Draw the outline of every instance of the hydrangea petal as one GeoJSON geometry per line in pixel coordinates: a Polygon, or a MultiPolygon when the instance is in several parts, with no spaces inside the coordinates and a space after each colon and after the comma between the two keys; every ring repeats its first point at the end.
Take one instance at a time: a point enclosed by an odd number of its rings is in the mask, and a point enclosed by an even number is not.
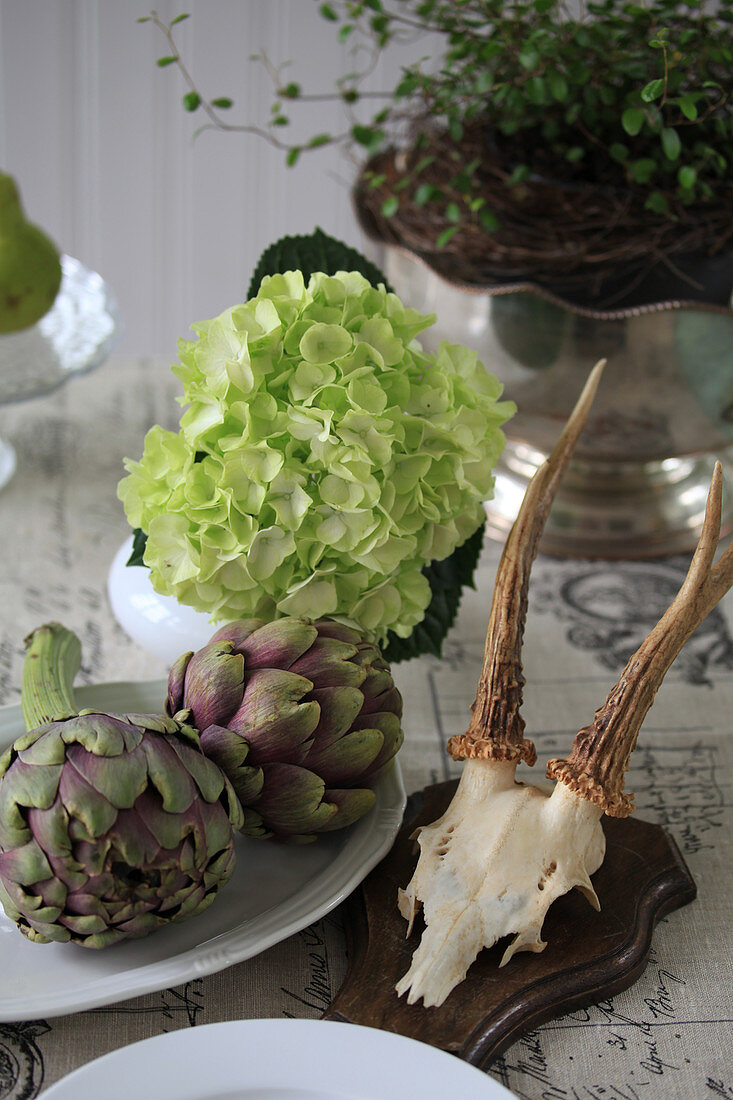
{"type": "Polygon", "coordinates": [[[348,330],[339,325],[333,324],[316,323],[311,326],[302,337],[300,343],[300,352],[306,362],[314,364],[321,364],[330,363],[351,351],[353,343],[352,337],[348,330]]]}

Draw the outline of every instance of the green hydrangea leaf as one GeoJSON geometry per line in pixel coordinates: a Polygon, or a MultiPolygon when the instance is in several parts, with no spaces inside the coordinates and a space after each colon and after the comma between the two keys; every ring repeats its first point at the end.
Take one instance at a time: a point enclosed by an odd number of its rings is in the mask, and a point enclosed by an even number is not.
{"type": "Polygon", "coordinates": [[[132,551],[130,556],[126,563],[127,566],[145,566],[143,558],[147,540],[147,535],[142,529],[136,528],[133,532],[133,542],[132,551]]]}
{"type": "Polygon", "coordinates": [[[392,664],[428,653],[440,657],[444,640],[456,617],[463,591],[467,587],[476,588],[474,576],[483,543],[484,529],[483,523],[462,545],[457,547],[450,556],[442,561],[433,562],[423,568],[423,575],[429,580],[432,596],[424,618],[407,638],[398,637],[393,631],[389,633],[383,649],[385,659],[392,664]]]}
{"type": "Polygon", "coordinates": [[[248,289],[247,297],[252,299],[256,295],[265,276],[292,270],[301,270],[306,281],[315,272],[323,272],[329,275],[335,275],[337,271],[358,271],[375,286],[381,283],[391,290],[384,275],[378,267],[356,250],[316,228],[313,234],[283,237],[265,250],[258,261],[248,289]]]}

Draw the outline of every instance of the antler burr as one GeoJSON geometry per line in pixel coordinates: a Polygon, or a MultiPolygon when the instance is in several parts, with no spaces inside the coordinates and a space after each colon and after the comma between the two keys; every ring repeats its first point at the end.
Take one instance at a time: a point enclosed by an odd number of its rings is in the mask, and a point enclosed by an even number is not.
{"type": "Polygon", "coordinates": [[[733,547],[713,565],[720,529],[721,465],[715,467],[701,538],[681,590],[665,615],[632,657],[591,725],[579,731],[569,757],[548,764],[548,775],[559,779],[551,793],[514,780],[518,761],[535,759],[533,744],[526,739],[519,711],[523,684],[520,655],[530,569],[550,502],[587,414],[602,366],[594,370],[554,453],[534,478],[509,539],[498,571],[481,678],[468,731],[448,742],[453,757],[467,760],[454,799],[442,818],[419,831],[420,854],[413,878],[397,900],[410,932],[416,912],[423,906],[426,927],[408,972],[395,987],[411,1004],[422,998],[426,1006],[439,1006],[462,979],[481,948],[512,935],[499,965],[504,965],[517,950],[543,951],[541,932],[547,910],[555,899],[577,886],[596,908],[601,908],[589,878],[602,864],[606,846],[600,819],[604,812],[622,816],[632,811],[632,797],[623,792],[624,775],[642,723],[664,675],[688,637],[733,583],[733,547]]]}

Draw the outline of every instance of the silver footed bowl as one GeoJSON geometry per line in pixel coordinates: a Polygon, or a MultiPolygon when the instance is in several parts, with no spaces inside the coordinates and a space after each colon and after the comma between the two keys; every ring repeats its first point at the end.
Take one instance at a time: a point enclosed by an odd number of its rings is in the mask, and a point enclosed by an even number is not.
{"type": "Polygon", "coordinates": [[[552,448],[594,362],[603,357],[608,363],[589,420],[549,517],[541,545],[543,552],[563,556],[643,558],[687,552],[696,546],[714,461],[719,458],[724,468],[723,530],[733,531],[733,308],[694,301],[672,300],[605,312],[579,308],[537,287],[526,285],[468,286],[450,282],[410,250],[379,241],[375,257],[395,291],[414,308],[438,314],[438,322],[422,338],[431,351],[442,339],[474,347],[485,364],[505,385],[505,396],[517,402],[518,413],[506,426],[507,446],[497,470],[495,497],[487,503],[489,534],[503,541],[511,526],[529,480],[552,448]]]}

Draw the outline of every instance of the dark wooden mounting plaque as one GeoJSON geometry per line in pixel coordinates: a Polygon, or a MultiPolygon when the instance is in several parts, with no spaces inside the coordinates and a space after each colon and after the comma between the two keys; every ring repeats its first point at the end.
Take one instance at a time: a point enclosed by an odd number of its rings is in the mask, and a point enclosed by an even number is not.
{"type": "Polygon", "coordinates": [[[410,880],[416,859],[411,833],[418,826],[432,822],[445,811],[455,791],[456,781],[432,786],[409,799],[404,824],[391,851],[347,902],[347,930],[350,964],[345,980],[323,1018],[372,1026],[424,1041],[453,1053],[475,1065],[484,1066],[523,1033],[552,1018],[625,989],[641,975],[648,959],[654,925],[663,916],[695,899],[696,886],[673,840],[658,826],[631,817],[624,819],[603,818],[608,847],[605,860],[593,880],[602,908],[598,914],[576,890],[557,900],[548,912],[542,934],[548,945],[541,954],[519,953],[501,970],[498,965],[505,943],[481,953],[464,980],[438,1009],[408,1004],[393,989],[408,968],[423,925],[417,921],[410,940],[405,939],[406,923],[397,910],[397,890],[410,880]]]}

